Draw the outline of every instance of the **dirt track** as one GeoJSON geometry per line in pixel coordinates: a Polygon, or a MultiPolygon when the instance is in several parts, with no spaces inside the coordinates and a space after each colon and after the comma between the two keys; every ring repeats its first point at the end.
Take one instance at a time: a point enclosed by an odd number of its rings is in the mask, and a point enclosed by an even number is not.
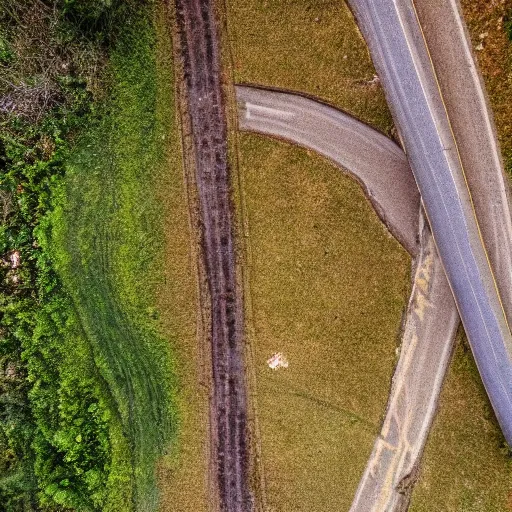
{"type": "Polygon", "coordinates": [[[182,121],[185,130],[189,132],[184,142],[186,162],[194,164],[201,246],[207,289],[201,298],[204,307],[208,309],[210,319],[209,334],[212,362],[211,430],[212,434],[211,463],[216,479],[214,486],[217,496],[212,498],[222,511],[249,512],[255,508],[249,484],[249,453],[247,423],[247,402],[243,353],[243,304],[235,273],[236,266],[232,207],[230,195],[230,177],[227,148],[227,128],[222,91],[220,53],[213,0],[175,0],[176,22],[179,36],[176,42],[181,60],[183,87],[182,121]]]}

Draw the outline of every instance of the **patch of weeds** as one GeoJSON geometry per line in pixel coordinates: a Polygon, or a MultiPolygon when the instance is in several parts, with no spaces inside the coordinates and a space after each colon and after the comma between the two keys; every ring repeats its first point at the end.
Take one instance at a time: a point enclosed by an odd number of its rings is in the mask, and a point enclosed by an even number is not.
{"type": "Polygon", "coordinates": [[[154,135],[152,16],[152,7],[137,2],[79,1],[57,2],[0,0],[0,281],[0,502],[4,511],[63,510],[105,511],[148,510],[155,509],[154,462],[171,430],[169,355],[157,333],[147,302],[150,292],[142,285],[134,285],[135,269],[142,277],[148,257],[144,249],[158,250],[152,225],[147,219],[144,201],[152,192],[142,186],[143,196],[138,195],[138,181],[150,175],[155,153],[145,158],[146,140],[154,135]],[[127,72],[133,68],[148,77],[149,82],[127,72]],[[92,192],[90,204],[83,203],[86,190],[92,192]],[[141,110],[130,111],[130,106],[141,101],[141,110]],[[127,151],[130,165],[122,158],[127,151]],[[147,237],[148,246],[139,246],[147,237]]]}

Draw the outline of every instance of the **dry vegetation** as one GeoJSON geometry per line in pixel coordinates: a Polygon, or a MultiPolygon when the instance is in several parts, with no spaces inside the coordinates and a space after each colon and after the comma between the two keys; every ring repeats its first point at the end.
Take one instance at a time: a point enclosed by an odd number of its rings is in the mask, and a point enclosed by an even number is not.
{"type": "MultiPolygon", "coordinates": [[[[248,334],[253,345],[257,384],[256,405],[260,428],[268,510],[307,510],[324,511],[348,509],[380,425],[390,384],[401,315],[409,289],[409,258],[380,223],[357,185],[332,165],[306,151],[255,136],[241,135],[239,141],[240,203],[245,204],[244,223],[248,226],[247,251],[248,334]],[[291,365],[273,373],[265,362],[276,351],[282,351],[291,365]]],[[[326,100],[360,117],[383,131],[390,132],[392,125],[380,85],[371,82],[375,71],[347,7],[342,2],[268,2],[228,0],[228,27],[235,81],[299,90],[326,100]]]]}
{"type": "Polygon", "coordinates": [[[512,173],[512,103],[510,99],[510,92],[512,88],[512,2],[508,0],[462,0],[463,13],[468,26],[479,67],[484,79],[494,116],[503,154],[505,158],[508,171],[512,173]]]}
{"type": "Polygon", "coordinates": [[[375,73],[364,42],[345,3],[338,0],[306,0],[302,1],[288,0],[226,0],[228,7],[230,40],[233,54],[234,78],[237,83],[250,83],[297,90],[329,102],[386,132],[391,130],[392,122],[381,87],[374,81],[375,73]]]}
{"type": "MultiPolygon", "coordinates": [[[[379,226],[355,186],[323,161],[312,159],[303,151],[243,134],[238,145],[249,235],[249,280],[252,302],[252,324],[249,328],[256,351],[258,408],[269,505],[278,510],[321,510],[348,509],[371,446],[387,394],[401,304],[405,297],[409,261],[396,244],[378,245],[379,226]],[[264,362],[274,351],[282,351],[290,361],[289,369],[271,372],[264,362]]],[[[380,86],[369,84],[374,73],[366,49],[344,2],[227,0],[230,43],[235,81],[298,90],[330,102],[389,134],[393,128],[380,86]]],[[[510,463],[467,344],[459,344],[442,397],[440,412],[426,451],[425,467],[413,499],[412,511],[505,511],[510,487],[510,463]]],[[[463,2],[475,45],[483,44],[483,49],[477,53],[490,95],[505,156],[510,163],[512,154],[510,86],[512,50],[505,31],[509,9],[504,1],[483,2],[468,0],[463,2]]]]}
{"type": "Polygon", "coordinates": [[[20,2],[16,0],[0,0],[0,19],[4,22],[0,31],[0,117],[12,114],[33,122],[39,121],[50,109],[69,102],[70,91],[65,88],[78,74],[95,100],[104,95],[103,73],[106,63],[106,57],[98,38],[94,38],[78,40],[75,34],[60,22],[57,13],[62,7],[57,5],[53,8],[43,2],[20,2]]]}
{"type": "Polygon", "coordinates": [[[240,140],[240,171],[244,176],[247,211],[252,256],[249,265],[252,307],[251,341],[254,345],[257,385],[257,410],[261,431],[269,510],[347,510],[379,427],[389,387],[401,314],[408,289],[409,259],[381,224],[358,186],[328,162],[304,150],[253,135],[241,135],[240,140]],[[275,371],[269,369],[265,360],[279,350],[289,360],[289,368],[275,371]]]}
{"type": "MultiPolygon", "coordinates": [[[[307,510],[324,511],[348,509],[380,425],[390,384],[401,315],[409,289],[410,259],[380,223],[357,185],[326,161],[306,151],[255,136],[240,135],[238,149],[240,181],[239,202],[245,204],[244,223],[248,226],[247,253],[248,334],[253,345],[257,387],[256,406],[261,433],[261,446],[269,510],[307,510]],[[265,361],[278,350],[287,357],[290,367],[272,372],[265,361]]],[[[228,24],[234,80],[302,91],[333,103],[382,130],[390,133],[392,125],[380,85],[371,82],[375,71],[347,7],[341,2],[267,2],[228,0],[228,24]]]]}
{"type": "Polygon", "coordinates": [[[465,339],[457,348],[443,391],[438,414],[428,441],[421,474],[412,498],[411,512],[429,512],[433,510],[441,512],[503,512],[510,509],[507,505],[511,488],[511,473],[512,467],[498,427],[484,390],[469,347],[465,339]]]}

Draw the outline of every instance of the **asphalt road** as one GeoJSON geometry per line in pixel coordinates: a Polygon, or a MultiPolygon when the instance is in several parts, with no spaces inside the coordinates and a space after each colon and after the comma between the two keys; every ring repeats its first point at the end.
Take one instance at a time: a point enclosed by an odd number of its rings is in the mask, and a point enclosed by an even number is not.
{"type": "Polygon", "coordinates": [[[380,512],[399,509],[407,504],[430,426],[434,417],[441,388],[449,363],[459,320],[458,312],[430,231],[420,214],[419,194],[406,158],[402,150],[388,138],[348,115],[316,101],[293,94],[241,86],[236,86],[240,128],[284,139],[311,149],[327,157],[358,181],[390,231],[401,238],[413,257],[413,287],[403,325],[400,357],[394,375],[384,421],[362,477],[352,507],[353,512],[380,512]]]}
{"type": "Polygon", "coordinates": [[[406,510],[419,473],[421,457],[436,410],[443,382],[449,365],[460,320],[431,232],[422,215],[420,251],[402,335],[400,357],[394,375],[384,421],[360,482],[351,507],[351,512],[386,512],[406,510]]]}
{"type": "Polygon", "coordinates": [[[458,146],[482,234],[510,326],[512,322],[512,222],[510,202],[510,186],[505,174],[495,128],[482,80],[472,53],[470,38],[462,17],[458,0],[447,0],[440,2],[429,0],[414,0],[419,19],[436,73],[446,108],[458,146]]]}
{"type": "Polygon", "coordinates": [[[512,446],[512,338],[482,239],[457,147],[415,10],[411,0],[348,0],[367,43],[385,92],[422,197],[438,250],[484,384],[507,442],[512,446]]]}
{"type": "Polygon", "coordinates": [[[388,229],[410,254],[415,255],[417,251],[418,217],[420,209],[420,196],[408,163],[401,148],[387,137],[351,116],[322,103],[298,95],[252,87],[236,86],[236,95],[239,108],[239,128],[265,134],[284,139],[316,151],[331,160],[358,181],[375,210],[388,229]]]}

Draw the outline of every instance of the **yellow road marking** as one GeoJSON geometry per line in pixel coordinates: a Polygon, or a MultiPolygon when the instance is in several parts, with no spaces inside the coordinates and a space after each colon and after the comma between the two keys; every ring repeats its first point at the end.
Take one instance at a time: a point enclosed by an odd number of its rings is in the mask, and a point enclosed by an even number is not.
{"type": "MultiPolygon", "coordinates": [[[[512,333],[504,308],[492,267],[481,232],[473,200],[460,154],[456,138],[452,126],[446,105],[443,96],[435,68],[428,46],[424,32],[420,22],[415,3],[415,0],[410,0],[412,5],[417,22],[419,28],[424,42],[425,47],[431,66],[433,74],[439,94],[442,103],[445,111],[448,124],[453,140],[455,144],[455,148],[470,201],[471,207],[476,224],[477,230],[484,253],[491,275],[494,286],[506,325],[511,335],[512,333]]],[[[507,349],[507,353],[512,354],[507,349]]],[[[433,232],[434,239],[435,241],[435,236],[433,232]]],[[[428,213],[426,212],[428,220],[428,213]]],[[[507,347],[511,349],[512,347],[507,347]]]]}

